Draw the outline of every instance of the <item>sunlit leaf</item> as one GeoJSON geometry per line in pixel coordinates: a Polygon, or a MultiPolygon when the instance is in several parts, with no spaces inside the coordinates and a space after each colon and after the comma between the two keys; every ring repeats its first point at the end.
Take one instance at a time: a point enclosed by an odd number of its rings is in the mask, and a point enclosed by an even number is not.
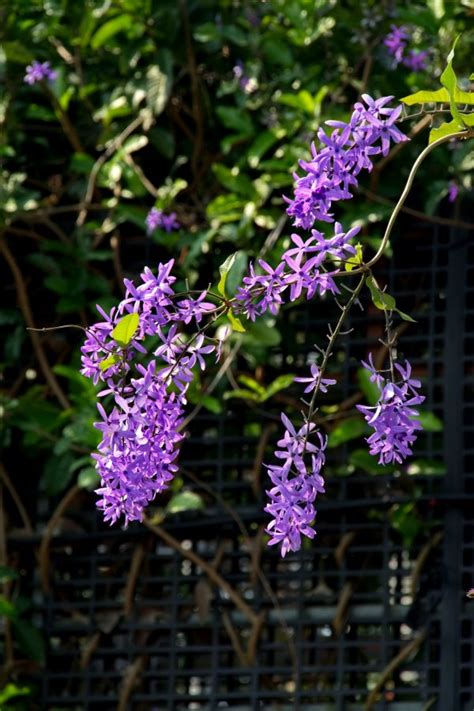
{"type": "Polygon", "coordinates": [[[126,348],[132,340],[139,326],[139,313],[133,312],[122,317],[112,331],[111,336],[120,348],[126,348]]]}

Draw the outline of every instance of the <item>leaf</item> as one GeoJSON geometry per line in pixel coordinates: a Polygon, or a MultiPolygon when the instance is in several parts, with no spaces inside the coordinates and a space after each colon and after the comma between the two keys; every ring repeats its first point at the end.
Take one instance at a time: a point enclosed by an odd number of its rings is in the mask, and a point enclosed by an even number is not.
{"type": "Polygon", "coordinates": [[[120,348],[126,348],[132,340],[139,326],[139,313],[133,312],[121,318],[111,333],[111,336],[120,348]]]}
{"type": "Polygon", "coordinates": [[[129,29],[133,26],[133,19],[131,15],[126,14],[122,14],[104,23],[93,36],[91,40],[91,47],[95,50],[99,48],[103,45],[110,39],[118,33],[124,30],[129,29]]]}
{"type": "Polygon", "coordinates": [[[359,243],[357,243],[356,248],[356,254],[352,256],[346,261],[345,266],[345,271],[350,271],[362,263],[363,259],[363,254],[362,245],[359,243]]]}
{"type": "Polygon", "coordinates": [[[18,575],[17,571],[5,565],[0,565],[0,584],[10,581],[18,579],[18,575]]]}
{"type": "Polygon", "coordinates": [[[12,620],[15,637],[18,644],[26,656],[38,663],[43,666],[45,659],[45,649],[43,637],[38,629],[31,622],[17,618],[12,620]]]}
{"type": "Polygon", "coordinates": [[[103,372],[117,363],[121,360],[119,355],[117,354],[111,354],[105,359],[99,363],[99,367],[102,372],[103,372]]]}
{"type": "Polygon", "coordinates": [[[372,301],[377,308],[381,310],[388,310],[390,311],[396,309],[396,302],[394,298],[385,292],[380,289],[375,280],[371,275],[366,278],[366,283],[371,293],[372,301]]]}
{"type": "Polygon", "coordinates": [[[237,252],[236,252],[228,256],[223,263],[219,267],[220,279],[217,286],[217,290],[222,296],[226,297],[226,292],[225,288],[226,284],[227,276],[235,261],[237,252]]]}
{"type": "Polygon", "coordinates": [[[382,465],[378,463],[377,458],[370,454],[370,452],[366,449],[357,449],[349,454],[349,461],[355,468],[373,475],[386,475],[392,473],[396,468],[391,465],[382,465]]]}
{"type": "Polygon", "coordinates": [[[247,159],[251,168],[256,168],[264,154],[283,136],[285,132],[281,130],[279,132],[266,130],[258,134],[258,135],[247,151],[247,159]]]}
{"type": "Polygon", "coordinates": [[[446,88],[448,92],[451,113],[456,123],[460,128],[464,125],[458,108],[456,104],[455,96],[455,92],[457,88],[457,78],[452,63],[454,58],[455,50],[459,35],[454,42],[453,46],[447,58],[447,65],[441,75],[440,80],[442,86],[446,88]]]}
{"type": "Polygon", "coordinates": [[[245,375],[240,375],[238,378],[239,383],[245,386],[257,394],[258,398],[261,399],[264,397],[266,390],[260,383],[253,378],[249,376],[245,375]]]}
{"type": "Polygon", "coordinates": [[[162,113],[165,107],[169,97],[171,87],[171,83],[168,75],[157,65],[154,65],[149,67],[146,73],[147,89],[147,93],[146,98],[147,104],[156,117],[162,113]]]}
{"type": "Polygon", "coordinates": [[[289,387],[293,384],[294,380],[294,374],[286,374],[277,377],[266,389],[264,394],[263,401],[267,400],[280,391],[289,387]]]}
{"type": "Polygon", "coordinates": [[[419,421],[425,431],[430,432],[441,432],[443,429],[443,423],[433,412],[429,411],[424,411],[418,409],[419,415],[412,418],[419,421]]]}
{"type": "MultiPolygon", "coordinates": [[[[0,690],[0,708],[4,709],[8,708],[2,705],[14,698],[21,696],[26,696],[30,695],[31,691],[28,687],[20,687],[13,683],[8,683],[0,690]]],[[[14,708],[18,708],[15,704],[14,708]]]]}
{"type": "Polygon", "coordinates": [[[9,619],[13,619],[16,615],[17,611],[14,605],[6,598],[2,595],[0,595],[0,616],[3,616],[9,619]]]}
{"type": "Polygon", "coordinates": [[[241,333],[244,333],[246,330],[244,326],[242,324],[239,318],[235,317],[233,313],[230,310],[227,314],[227,316],[229,320],[232,327],[233,331],[241,333]]]}
{"type": "Polygon", "coordinates": [[[226,128],[235,130],[239,133],[245,135],[250,135],[254,133],[253,123],[249,115],[242,110],[235,107],[218,106],[216,109],[216,113],[222,123],[226,128]]]}
{"type": "Polygon", "coordinates": [[[173,496],[168,503],[166,507],[166,512],[170,514],[175,514],[191,510],[200,510],[204,508],[204,503],[201,497],[196,493],[189,491],[184,491],[173,496]]]}
{"type": "Polygon", "coordinates": [[[418,459],[410,462],[407,468],[407,474],[414,476],[418,475],[427,476],[444,476],[446,473],[446,468],[444,463],[438,460],[422,459],[418,459]]]}
{"type": "Polygon", "coordinates": [[[438,127],[431,130],[429,136],[429,144],[430,144],[439,139],[454,134],[459,133],[462,129],[457,122],[453,119],[452,121],[443,123],[438,127]]]}
{"type": "Polygon", "coordinates": [[[224,395],[224,400],[233,399],[240,399],[249,400],[255,402],[261,402],[260,396],[256,393],[249,390],[241,389],[234,389],[236,390],[227,391],[224,395]]]}
{"type": "Polygon", "coordinates": [[[89,467],[82,470],[79,474],[77,483],[79,487],[91,491],[95,490],[100,484],[100,478],[96,470],[92,467],[89,467]]]}
{"type": "Polygon", "coordinates": [[[356,417],[342,420],[330,433],[328,439],[328,448],[335,448],[343,443],[360,437],[367,432],[367,426],[365,421],[363,418],[356,417]]]}
{"type": "Polygon", "coordinates": [[[406,503],[408,504],[396,505],[390,510],[389,516],[392,527],[401,534],[403,540],[403,544],[406,548],[410,548],[413,544],[417,536],[424,527],[422,522],[416,511],[414,503],[406,503]]]}
{"type": "Polygon", "coordinates": [[[409,106],[417,104],[432,103],[445,103],[449,102],[449,93],[444,87],[434,91],[422,90],[401,98],[401,102],[409,106]]]}

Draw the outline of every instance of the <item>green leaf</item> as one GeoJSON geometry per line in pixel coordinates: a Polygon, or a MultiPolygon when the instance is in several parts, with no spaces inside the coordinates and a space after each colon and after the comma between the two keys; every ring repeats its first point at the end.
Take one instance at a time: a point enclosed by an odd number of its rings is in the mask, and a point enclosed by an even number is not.
{"type": "Polygon", "coordinates": [[[363,259],[363,254],[362,245],[359,243],[357,243],[356,248],[356,254],[352,256],[346,261],[345,266],[345,271],[351,271],[362,263],[363,259]]]}
{"type": "Polygon", "coordinates": [[[246,330],[244,326],[242,324],[239,318],[235,317],[233,313],[230,310],[227,314],[227,316],[229,320],[232,327],[233,331],[241,333],[244,333],[246,330]]]}
{"type": "Polygon", "coordinates": [[[446,468],[444,463],[438,460],[422,459],[418,459],[410,462],[407,468],[407,473],[412,476],[420,475],[425,476],[444,476],[446,473],[446,468]]]}
{"type": "Polygon", "coordinates": [[[429,136],[429,144],[430,144],[441,138],[446,137],[450,135],[458,133],[463,128],[460,128],[459,123],[453,119],[452,121],[442,123],[439,127],[431,129],[429,136]]]}
{"type": "Polygon", "coordinates": [[[247,151],[247,159],[251,168],[255,168],[258,166],[261,159],[264,155],[285,133],[285,132],[281,130],[279,132],[267,130],[260,133],[258,135],[247,151]]]}
{"type": "Polygon", "coordinates": [[[218,106],[216,109],[216,113],[222,123],[226,128],[235,130],[239,133],[245,135],[250,135],[254,133],[253,123],[250,116],[242,110],[235,107],[218,106]]]}
{"type": "Polygon", "coordinates": [[[220,265],[219,270],[221,277],[218,283],[217,288],[218,292],[223,296],[233,295],[241,282],[242,275],[246,268],[248,259],[246,253],[241,250],[233,253],[220,265]]]}
{"type": "Polygon", "coordinates": [[[459,36],[458,36],[455,41],[451,50],[447,58],[447,65],[440,78],[440,81],[443,87],[447,89],[449,96],[450,109],[453,118],[460,128],[464,125],[458,108],[456,104],[455,96],[455,92],[457,88],[457,78],[452,64],[453,58],[454,60],[455,49],[459,36]]]}
{"type": "Polygon", "coordinates": [[[26,696],[30,695],[31,691],[28,687],[20,687],[15,684],[11,683],[7,683],[0,691],[0,708],[5,708],[5,711],[7,707],[2,706],[10,700],[20,696],[26,696]]]}
{"type": "Polygon", "coordinates": [[[365,396],[366,400],[371,406],[376,405],[379,399],[380,395],[379,389],[378,389],[376,384],[370,380],[370,373],[364,368],[359,368],[357,371],[357,380],[360,388],[365,396]]]}
{"type": "Polygon", "coordinates": [[[393,528],[400,533],[403,539],[403,543],[406,548],[411,548],[416,538],[424,527],[422,522],[415,508],[415,503],[406,503],[408,504],[396,505],[391,509],[389,515],[390,521],[393,528]]]}
{"type": "Polygon", "coordinates": [[[355,468],[373,475],[386,475],[391,473],[395,470],[394,466],[378,464],[377,459],[366,449],[358,449],[350,453],[349,457],[349,461],[355,468]]]}
{"type": "Polygon", "coordinates": [[[171,83],[168,75],[157,65],[150,66],[146,72],[147,90],[146,98],[147,104],[156,117],[163,112],[169,97],[171,87],[171,83]]]}
{"type": "Polygon", "coordinates": [[[429,411],[420,410],[418,410],[419,415],[413,418],[419,421],[425,431],[430,432],[441,432],[443,429],[443,423],[434,413],[429,411]]]}
{"type": "Polygon", "coordinates": [[[402,319],[409,322],[416,323],[417,321],[407,314],[398,309],[396,309],[396,311],[402,319]]]}
{"type": "Polygon", "coordinates": [[[249,390],[241,389],[234,389],[236,390],[227,391],[224,395],[224,400],[233,399],[240,399],[249,400],[255,402],[261,402],[261,397],[256,393],[249,390]]]}
{"type": "Polygon", "coordinates": [[[139,317],[138,313],[135,312],[128,314],[119,320],[117,324],[111,333],[111,335],[119,347],[126,348],[132,340],[139,326],[139,317]]]}
{"type": "Polygon", "coordinates": [[[204,503],[201,497],[196,493],[189,491],[184,491],[173,496],[168,503],[166,507],[166,512],[169,514],[175,514],[192,510],[200,510],[204,508],[204,503]]]}
{"type": "Polygon", "coordinates": [[[92,467],[87,467],[80,472],[78,478],[77,482],[79,487],[91,491],[95,490],[99,486],[100,482],[100,478],[96,470],[92,467]]]}
{"type": "Polygon", "coordinates": [[[131,15],[126,14],[122,14],[104,23],[93,36],[91,40],[91,47],[95,50],[99,48],[103,45],[110,39],[120,32],[129,29],[133,26],[134,21],[131,15]]]}
{"type": "Polygon", "coordinates": [[[365,421],[363,418],[355,417],[353,418],[345,419],[337,425],[335,427],[330,433],[328,439],[328,448],[335,448],[343,443],[360,437],[367,432],[367,426],[365,421]]]}
{"type": "Polygon", "coordinates": [[[25,620],[17,618],[13,620],[13,628],[16,641],[26,656],[38,663],[43,666],[45,659],[45,649],[43,637],[38,629],[31,623],[25,620]]]}
{"type": "Polygon", "coordinates": [[[9,567],[4,565],[0,565],[0,584],[10,581],[18,579],[18,575],[17,571],[9,567]]]}
{"type": "Polygon", "coordinates": [[[262,401],[266,401],[280,391],[289,387],[293,384],[295,378],[294,374],[286,374],[277,377],[265,390],[264,396],[262,401]]]}
{"type": "Polygon", "coordinates": [[[111,354],[105,359],[99,363],[100,370],[103,372],[120,361],[121,360],[119,355],[117,354],[111,354]]]}
{"type": "Polygon", "coordinates": [[[390,311],[396,309],[396,302],[394,298],[385,292],[380,289],[375,280],[371,275],[366,278],[366,283],[370,291],[373,303],[378,309],[382,310],[386,310],[390,311]]]}
{"type": "Polygon", "coordinates": [[[0,596],[0,616],[3,616],[9,619],[13,619],[16,615],[17,611],[15,607],[8,599],[1,595],[0,596]]]}
{"type": "Polygon", "coordinates": [[[446,88],[443,87],[435,91],[422,90],[401,98],[401,102],[409,106],[428,103],[445,103],[449,102],[449,94],[446,88]]]}

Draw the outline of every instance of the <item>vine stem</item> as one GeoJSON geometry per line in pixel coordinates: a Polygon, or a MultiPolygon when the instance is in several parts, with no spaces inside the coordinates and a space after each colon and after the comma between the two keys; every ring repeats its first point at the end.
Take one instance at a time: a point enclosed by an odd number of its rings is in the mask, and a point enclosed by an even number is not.
{"type": "Polygon", "coordinates": [[[421,165],[431,152],[437,147],[452,139],[461,138],[467,139],[474,137],[474,130],[466,131],[465,130],[442,137],[430,144],[422,151],[413,165],[402,193],[391,215],[379,248],[375,255],[366,263],[360,267],[348,272],[338,272],[335,276],[346,276],[365,272],[378,262],[384,252],[390,237],[396,220],[403,207],[406,200],[411,190],[416,175],[421,165]]]}
{"type": "MultiPolygon", "coordinates": [[[[352,292],[350,297],[342,309],[341,314],[335,327],[331,330],[328,344],[323,354],[323,359],[319,368],[319,372],[315,387],[308,408],[308,412],[306,418],[308,424],[314,416],[316,399],[319,392],[321,380],[325,371],[329,359],[336,341],[339,335],[345,320],[350,310],[358,297],[366,278],[364,274],[352,292]]],[[[309,432],[308,428],[305,435],[303,450],[303,456],[305,451],[309,432]]]]}

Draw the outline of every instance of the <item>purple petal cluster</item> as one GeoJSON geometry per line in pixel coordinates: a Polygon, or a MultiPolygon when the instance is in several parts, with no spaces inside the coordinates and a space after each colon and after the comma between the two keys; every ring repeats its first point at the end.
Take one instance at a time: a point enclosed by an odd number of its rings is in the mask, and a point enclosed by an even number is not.
{"type": "Polygon", "coordinates": [[[57,78],[57,72],[50,67],[50,62],[46,61],[42,63],[36,60],[34,60],[31,64],[26,67],[26,73],[24,79],[25,82],[31,85],[44,80],[53,81],[57,78]]]}
{"type": "Polygon", "coordinates": [[[288,204],[287,212],[296,227],[310,229],[315,221],[334,222],[334,217],[330,208],[335,201],[352,198],[351,189],[357,185],[357,176],[361,170],[372,170],[372,157],[379,154],[387,155],[391,142],[397,143],[408,139],[395,125],[403,107],[389,108],[387,105],[393,97],[383,97],[376,100],[364,93],[362,102],[356,104],[349,122],[330,121],[326,124],[334,129],[329,135],[322,127],[318,131],[318,137],[322,147],[318,150],[313,142],[311,146],[312,157],[310,161],[301,160],[299,164],[305,173],[301,176],[295,174],[294,199],[285,198],[288,204]]]}
{"type": "Polygon", "coordinates": [[[387,379],[377,372],[370,355],[368,363],[362,362],[363,367],[370,372],[370,380],[375,383],[380,392],[380,396],[375,406],[367,406],[357,405],[357,409],[364,414],[366,421],[375,432],[366,439],[370,446],[370,453],[379,457],[378,462],[382,464],[400,463],[412,453],[411,447],[417,438],[416,432],[422,429],[420,422],[416,419],[419,413],[415,408],[425,400],[424,396],[420,395],[418,391],[421,386],[420,381],[411,377],[411,366],[407,361],[404,366],[397,363],[393,366],[400,378],[397,382],[387,379]]]}
{"type": "Polygon", "coordinates": [[[293,381],[308,384],[303,393],[309,393],[313,392],[317,389],[323,393],[327,393],[327,387],[336,384],[336,380],[322,377],[321,370],[317,364],[311,364],[310,368],[311,376],[309,377],[295,377],[293,381]]]}
{"type": "Polygon", "coordinates": [[[281,545],[281,555],[284,557],[288,551],[297,551],[301,546],[301,535],[314,539],[315,533],[312,524],[316,515],[314,504],[317,494],[324,492],[324,481],[320,473],[325,461],[325,449],[327,445],[327,438],[315,431],[315,425],[307,422],[297,431],[286,415],[282,414],[281,419],[285,429],[284,436],[277,442],[278,448],[274,455],[280,463],[267,466],[268,473],[273,486],[267,492],[269,501],[264,510],[271,515],[272,519],[266,530],[271,537],[268,545],[281,545]],[[316,436],[317,444],[309,440],[309,435],[316,436]]]}
{"type": "Polygon", "coordinates": [[[126,523],[142,519],[144,508],[167,486],[177,470],[176,460],[182,436],[180,432],[188,387],[193,379],[193,368],[206,368],[206,358],[217,350],[216,343],[202,332],[185,333],[186,324],[198,324],[206,317],[212,320],[217,307],[206,300],[206,290],[196,298],[178,299],[173,289],[175,278],[171,272],[174,264],[172,260],[165,264],[159,264],[156,274],[145,267],[139,285],[124,279],[126,291],[123,301],[108,314],[97,307],[104,320],[89,328],[82,350],[82,373],[105,386],[98,396],[113,396],[113,406],[109,412],[99,403],[101,421],[95,425],[103,434],[95,456],[97,470],[101,478],[98,507],[103,511],[105,520],[113,523],[123,516],[126,523]],[[140,325],[129,344],[122,348],[112,337],[113,330],[125,315],[137,312],[140,325]],[[149,354],[143,344],[146,336],[157,336],[159,343],[149,354]],[[136,360],[140,353],[148,355],[146,367],[136,360]]]}
{"type": "Polygon", "coordinates": [[[391,30],[384,39],[384,44],[392,58],[394,67],[402,64],[412,71],[424,71],[427,67],[429,54],[426,50],[407,49],[407,45],[410,39],[410,34],[407,28],[402,26],[391,25],[391,30]]]}
{"type": "Polygon", "coordinates": [[[158,228],[165,230],[168,234],[174,230],[180,229],[180,224],[176,218],[176,214],[174,211],[168,215],[158,208],[152,207],[146,218],[147,233],[151,234],[158,228]]]}

